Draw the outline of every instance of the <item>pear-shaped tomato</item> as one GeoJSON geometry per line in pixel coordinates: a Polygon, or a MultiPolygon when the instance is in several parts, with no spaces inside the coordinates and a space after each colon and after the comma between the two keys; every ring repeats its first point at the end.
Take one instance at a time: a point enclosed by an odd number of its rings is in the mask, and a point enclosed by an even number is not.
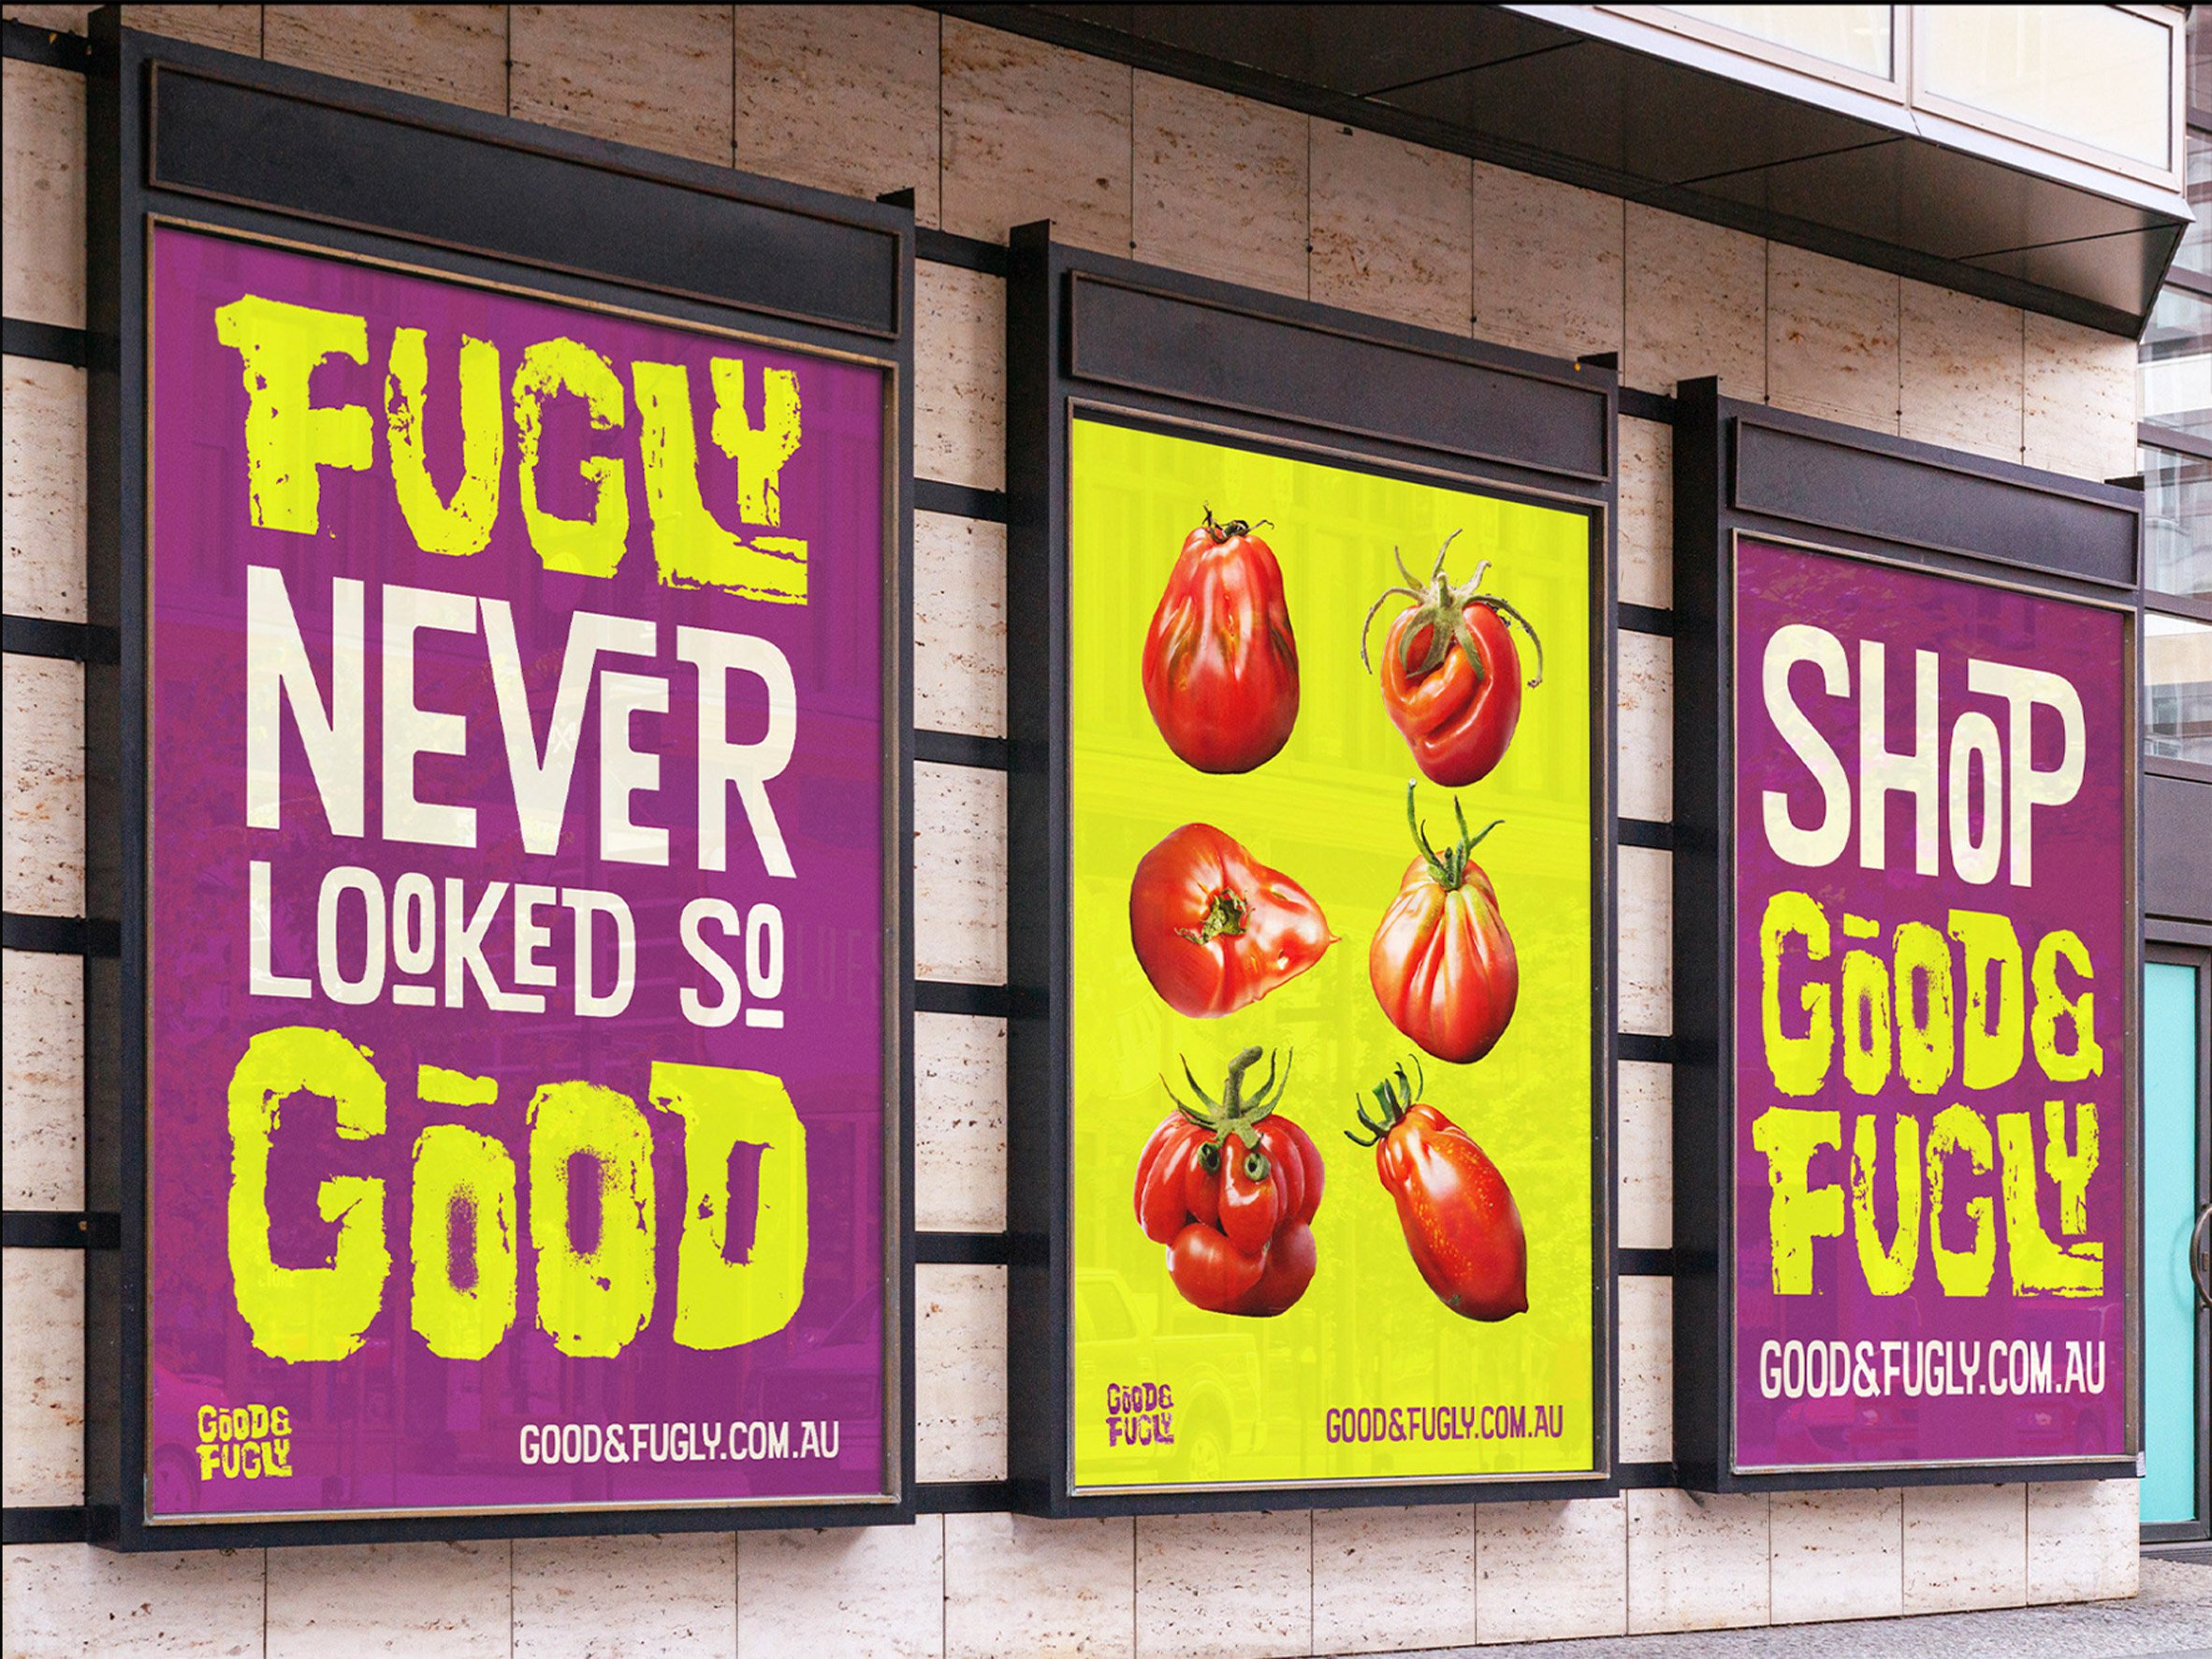
{"type": "Polygon", "coordinates": [[[1402,1068],[1373,1091],[1380,1104],[1379,1120],[1358,1113],[1370,1136],[1345,1131],[1355,1143],[1375,1147],[1378,1178],[1393,1198],[1410,1255],[1424,1282],[1449,1310],[1470,1319],[1493,1322],[1527,1310],[1527,1249],[1521,1218],[1505,1178],[1477,1143],[1434,1107],[1413,1100],[1417,1089],[1402,1068]]]}
{"type": "Polygon", "coordinates": [[[1280,750],[1293,729],[1299,707],[1299,662],[1279,565],[1271,548],[1241,519],[1219,525],[1207,509],[1203,523],[1187,535],[1147,632],[1142,661],[1142,686],[1152,716],[1170,749],[1189,765],[1208,773],[1244,773],[1259,766],[1280,750]]]}
{"type": "Polygon", "coordinates": [[[1190,823],[1174,830],[1142,857],[1133,877],[1129,904],[1131,941],[1140,965],[1155,989],[1170,1006],[1189,1018],[1215,1018],[1247,1006],[1317,963],[1334,939],[1317,904],[1298,882],[1260,863],[1240,843],[1211,824],[1190,823]]]}
{"type": "Polygon", "coordinates": [[[1406,740],[1423,775],[1448,788],[1465,787],[1487,776],[1502,760],[1517,727],[1523,694],[1519,654],[1507,625],[1508,618],[1527,632],[1536,650],[1537,673],[1526,683],[1535,687],[1542,679],[1542,644],[1525,618],[1502,597],[1479,591],[1490,562],[1481,562],[1467,584],[1453,588],[1443,568],[1453,537],[1447,537],[1428,584],[1417,583],[1400,557],[1398,567],[1407,585],[1387,589],[1371,608],[1361,633],[1362,662],[1367,662],[1367,636],[1376,611],[1394,595],[1413,601],[1395,617],[1389,630],[1378,672],[1387,712],[1406,740]]]}
{"type": "Polygon", "coordinates": [[[1471,835],[1456,798],[1453,805],[1461,839],[1442,855],[1433,850],[1414,815],[1414,785],[1409,781],[1407,814],[1419,853],[1406,868],[1400,891],[1371,940],[1370,980],[1383,1011],[1398,1029],[1430,1054],[1448,1062],[1467,1063],[1480,1059],[1493,1048],[1511,1021],[1518,995],[1519,968],[1513,942],[1503,922],[1492,883],[1470,853],[1497,823],[1471,835]]]}

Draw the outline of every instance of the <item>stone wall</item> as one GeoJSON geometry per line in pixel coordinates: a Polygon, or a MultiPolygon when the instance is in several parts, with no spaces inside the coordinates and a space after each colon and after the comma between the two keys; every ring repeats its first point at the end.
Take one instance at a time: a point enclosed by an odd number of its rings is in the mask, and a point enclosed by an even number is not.
{"type": "MultiPolygon", "coordinates": [[[[911,186],[923,224],[986,240],[1045,216],[1067,241],[1557,356],[1618,351],[1628,385],[1654,391],[1716,372],[1728,394],[2096,479],[2133,471],[2133,347],[2107,336],[1703,224],[904,7],[126,7],[134,27],[862,196],[911,186]]],[[[928,1515],[911,1529],[117,1556],[76,1545],[11,1546],[5,1551],[5,1652],[552,1653],[774,1652],[1300,1654],[1885,1615],[2132,1594],[2137,1558],[2132,1481],[1697,1499],[1667,1489],[1595,1501],[1055,1523],[995,1514],[928,1515]]],[[[11,618],[83,618],[83,374],[10,355],[5,361],[5,608],[11,618]]],[[[82,326],[82,80],[14,58],[5,64],[5,312],[9,320],[82,326]]],[[[76,917],[82,907],[81,670],[69,660],[6,655],[5,907],[11,916],[76,917]]],[[[6,952],[5,1206],[64,1211],[81,1207],[82,963],[70,955],[6,952]]],[[[81,1257],[70,1249],[6,1250],[4,1494],[10,1507],[80,1502],[81,1257]]],[[[942,731],[1004,734],[1005,531],[997,524],[922,513],[915,531],[916,721],[942,731]]],[[[1004,1228],[1005,1032],[1000,1021],[924,1013],[917,1022],[918,1213],[924,1230],[990,1232],[1004,1228]]],[[[916,766],[917,958],[924,978],[1001,982],[1005,973],[1004,779],[988,770],[916,766]]],[[[925,1482],[1005,1476],[1005,1270],[926,1264],[918,1270],[918,1475],[925,1482]]],[[[967,269],[924,263],[919,273],[915,467],[924,479],[1003,487],[1002,283],[967,269]]],[[[1632,817],[1670,816],[1671,644],[1662,633],[1621,636],[1621,800],[1632,817]]],[[[1669,1068],[1628,1062],[1621,1072],[1621,1244],[1670,1245],[1669,1068]]],[[[1633,1276],[1621,1283],[1622,1459],[1669,1460],[1670,1281],[1633,1276]]],[[[1621,850],[1622,1028],[1670,1031],[1669,853],[1621,850]]],[[[1666,428],[1623,422],[1620,598],[1662,610],[1671,604],[1666,428]]],[[[85,7],[8,5],[9,20],[80,31],[85,7]]]]}

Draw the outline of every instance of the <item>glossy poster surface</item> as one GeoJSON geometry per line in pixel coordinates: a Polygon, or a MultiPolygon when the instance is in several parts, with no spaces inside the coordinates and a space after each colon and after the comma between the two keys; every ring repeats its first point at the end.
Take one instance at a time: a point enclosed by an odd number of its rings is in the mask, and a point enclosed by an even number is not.
{"type": "Polygon", "coordinates": [[[886,1492],[886,1101],[883,644],[887,426],[884,372],[716,334],[166,227],[153,244],[149,909],[150,1514],[159,1520],[865,1498],[886,1492]]]}
{"type": "Polygon", "coordinates": [[[1071,447],[1073,1489],[1083,1491],[1433,1480],[1590,1470],[1593,1461],[1592,520],[1582,515],[1082,418],[1071,447]],[[1484,672],[1455,645],[1419,687],[1405,672],[1397,620],[1435,599],[1439,554],[1443,577],[1484,672]],[[1416,847],[1407,786],[1435,864],[1416,847]]]}
{"type": "Polygon", "coordinates": [[[2126,636],[2121,614],[1939,575],[1746,541],[1736,551],[1736,1466],[1752,1469],[2069,1459],[2127,1450],[2128,971],[2126,636]]]}

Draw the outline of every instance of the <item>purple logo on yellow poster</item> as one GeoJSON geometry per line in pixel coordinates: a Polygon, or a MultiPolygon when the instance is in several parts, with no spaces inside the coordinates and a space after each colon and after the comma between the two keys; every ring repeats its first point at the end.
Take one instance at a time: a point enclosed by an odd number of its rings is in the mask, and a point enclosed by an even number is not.
{"type": "Polygon", "coordinates": [[[2119,612],[1924,572],[1746,541],[1737,550],[1735,647],[1736,1449],[1739,1470],[2114,1457],[2127,1449],[2128,1047],[2130,767],[2125,619],[2119,612]]]}
{"type": "Polygon", "coordinates": [[[149,613],[150,1511],[157,1520],[866,1498],[892,1490],[886,1416],[886,1013],[884,590],[888,425],[884,371],[696,328],[166,227],[154,235],[149,613]]]}

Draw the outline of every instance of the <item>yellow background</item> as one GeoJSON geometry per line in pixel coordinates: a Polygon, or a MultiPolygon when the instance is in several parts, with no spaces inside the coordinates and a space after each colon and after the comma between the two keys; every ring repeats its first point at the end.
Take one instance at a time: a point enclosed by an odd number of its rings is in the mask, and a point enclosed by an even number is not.
{"type": "MultiPolygon", "coordinates": [[[[1076,1487],[1381,1479],[1590,1468],[1593,1460],[1590,672],[1590,521],[1584,516],[1081,419],[1071,442],[1072,1189],[1076,1487]],[[1497,771],[1462,794],[1471,825],[1505,821],[1475,854],[1492,878],[1522,973],[1517,1013],[1495,1051],[1468,1068],[1427,1059],[1425,1099],[1480,1142],[1514,1191],[1528,1240],[1530,1312],[1490,1325],[1448,1311],[1419,1277],[1372,1152],[1346,1140],[1356,1100],[1415,1050],[1379,1011],[1367,973],[1367,947],[1414,852],[1404,812],[1413,761],[1358,652],[1361,618],[1394,575],[1393,543],[1420,577],[1455,528],[1449,575],[1463,583],[1481,558],[1494,561],[1486,584],[1531,618],[1546,644],[1544,684],[1526,692],[1517,735],[1497,771]],[[1319,1268],[1302,1300],[1273,1319],[1208,1314],[1183,1301],[1132,1213],[1135,1159],[1170,1108],[1161,1075],[1181,1079],[1181,1055],[1215,1096],[1230,1056],[1250,1043],[1296,1050],[1282,1111],[1316,1139],[1329,1175],[1314,1227],[1319,1268]],[[1151,720],[1139,675],[1145,633],[1181,545],[1209,502],[1218,519],[1272,520],[1259,533],[1279,559],[1300,657],[1302,701],[1295,731],[1280,754],[1249,775],[1204,776],[1172,755],[1151,720]],[[1313,893],[1340,940],[1317,966],[1252,1006],[1219,1020],[1185,1019],[1161,1002],[1129,946],[1128,881],[1142,855],[1178,824],[1213,822],[1313,893]],[[1564,1405],[1565,1432],[1559,1439],[1328,1444],[1323,1413],[1336,1406],[1564,1405]],[[1147,1381],[1173,1390],[1175,1445],[1134,1450],[1107,1447],[1106,1389],[1147,1381]]],[[[1450,793],[1421,779],[1420,810],[1440,851],[1449,838],[1450,793]]],[[[1376,618],[1372,656],[1402,601],[1376,618]]]]}

